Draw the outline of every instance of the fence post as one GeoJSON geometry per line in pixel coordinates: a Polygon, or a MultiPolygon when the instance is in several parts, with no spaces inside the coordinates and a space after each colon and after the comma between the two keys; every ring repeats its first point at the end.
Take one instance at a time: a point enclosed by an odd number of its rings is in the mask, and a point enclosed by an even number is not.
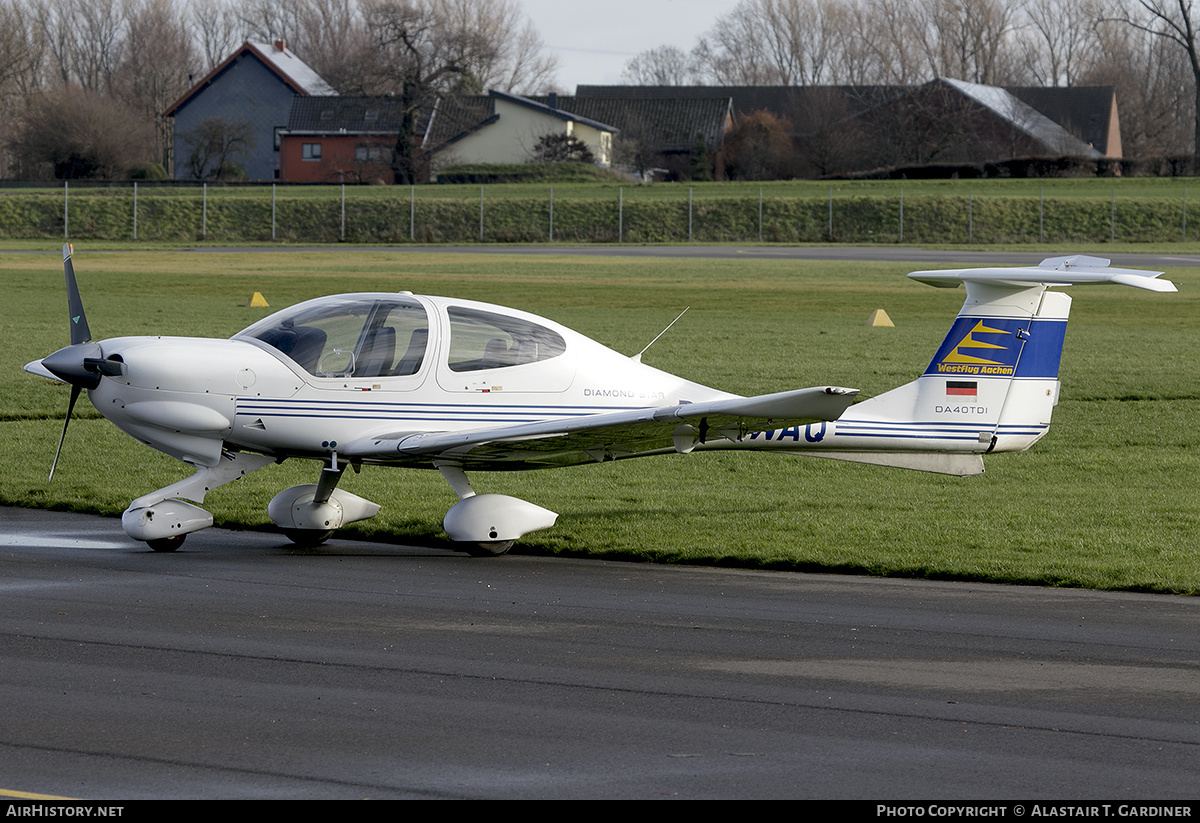
{"type": "Polygon", "coordinates": [[[623,187],[619,187],[618,210],[618,242],[623,244],[623,187]]]}
{"type": "Polygon", "coordinates": [[[64,240],[68,239],[69,235],[68,229],[69,225],[68,192],[68,188],[69,184],[67,180],[64,180],[64,240]]]}
{"type": "Polygon", "coordinates": [[[133,239],[135,242],[137,239],[138,193],[138,185],[136,181],[133,184],[133,227],[132,231],[133,239]]]}
{"type": "Polygon", "coordinates": [[[830,242],[833,242],[834,237],[833,224],[833,196],[832,187],[829,188],[828,205],[828,237],[830,242]]]}
{"type": "Polygon", "coordinates": [[[272,182],[271,191],[271,238],[273,242],[276,238],[276,184],[272,182]]]}
{"type": "Polygon", "coordinates": [[[1039,188],[1039,243],[1044,243],[1044,186],[1039,188]]]}
{"type": "Polygon", "coordinates": [[[1115,242],[1115,184],[1111,190],[1110,219],[1110,242],[1115,242]]]}
{"type": "Polygon", "coordinates": [[[206,239],[207,231],[207,184],[205,181],[202,185],[202,223],[201,238],[202,240],[206,239]]]}
{"type": "Polygon", "coordinates": [[[415,184],[410,184],[410,242],[415,242],[415,184]]]}
{"type": "Polygon", "coordinates": [[[480,187],[479,212],[479,240],[482,244],[484,240],[484,188],[482,184],[480,187]]]}
{"type": "Polygon", "coordinates": [[[1186,242],[1187,226],[1187,217],[1186,206],[1187,202],[1186,197],[1186,185],[1183,186],[1182,205],[1182,233],[1181,240],[1186,242]]]}
{"type": "Polygon", "coordinates": [[[688,241],[689,243],[693,242],[693,188],[689,186],[688,203],[688,241]]]}
{"type": "Polygon", "coordinates": [[[341,242],[345,242],[345,187],[344,182],[341,185],[341,214],[340,237],[341,242]]]}
{"type": "Polygon", "coordinates": [[[973,187],[969,186],[968,207],[968,245],[973,244],[973,187]]]}
{"type": "Polygon", "coordinates": [[[899,242],[904,243],[904,206],[903,187],[900,187],[899,194],[899,242]]]}
{"type": "Polygon", "coordinates": [[[554,226],[553,203],[553,186],[549,186],[549,227],[548,242],[553,243],[554,241],[554,226]]]}
{"type": "Polygon", "coordinates": [[[761,185],[759,189],[758,206],[758,242],[762,244],[763,238],[763,190],[761,185]]]}

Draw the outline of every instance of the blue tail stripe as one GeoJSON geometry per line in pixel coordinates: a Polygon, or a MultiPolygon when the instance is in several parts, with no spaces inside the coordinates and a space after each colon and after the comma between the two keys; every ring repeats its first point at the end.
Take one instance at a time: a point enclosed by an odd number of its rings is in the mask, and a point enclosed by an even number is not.
{"type": "Polygon", "coordinates": [[[1022,319],[959,315],[924,374],[949,376],[960,375],[1057,379],[1066,330],[1066,319],[1022,319]]]}

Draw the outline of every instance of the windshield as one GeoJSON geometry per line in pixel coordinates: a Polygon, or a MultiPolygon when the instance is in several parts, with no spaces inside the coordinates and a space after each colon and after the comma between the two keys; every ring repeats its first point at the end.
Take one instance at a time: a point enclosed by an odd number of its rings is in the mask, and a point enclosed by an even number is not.
{"type": "Polygon", "coordinates": [[[346,295],[309,301],[274,314],[242,331],[236,336],[255,338],[275,348],[316,377],[378,377],[412,375],[419,371],[425,358],[429,335],[427,314],[422,305],[412,298],[390,295],[346,295]]]}

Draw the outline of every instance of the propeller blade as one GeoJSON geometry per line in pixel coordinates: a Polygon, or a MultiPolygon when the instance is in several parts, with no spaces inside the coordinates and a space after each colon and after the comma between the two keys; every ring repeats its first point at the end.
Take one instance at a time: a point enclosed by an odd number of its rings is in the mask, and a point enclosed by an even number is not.
{"type": "Polygon", "coordinates": [[[75,404],[81,391],[81,386],[78,384],[72,384],[68,408],[59,442],[49,475],[48,482],[52,481],[63,446],[67,429],[72,415],[75,404]]]}
{"type": "Polygon", "coordinates": [[[91,341],[91,336],[75,277],[72,261],[72,245],[68,243],[63,245],[63,256],[68,302],[71,337],[70,341],[72,345],[91,341]]]}

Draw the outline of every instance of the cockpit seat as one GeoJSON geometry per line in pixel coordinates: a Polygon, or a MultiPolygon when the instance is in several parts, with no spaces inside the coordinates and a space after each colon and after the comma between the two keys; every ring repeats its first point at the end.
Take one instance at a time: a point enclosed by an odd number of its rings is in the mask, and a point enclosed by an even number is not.
{"type": "Polygon", "coordinates": [[[365,345],[358,359],[358,365],[355,370],[355,376],[362,377],[378,377],[389,373],[395,356],[396,342],[395,328],[383,327],[376,330],[373,336],[365,345]]]}
{"type": "Polygon", "coordinates": [[[427,346],[429,333],[427,328],[418,328],[412,332],[406,352],[392,372],[393,375],[400,376],[414,375],[420,369],[427,346]]]}

